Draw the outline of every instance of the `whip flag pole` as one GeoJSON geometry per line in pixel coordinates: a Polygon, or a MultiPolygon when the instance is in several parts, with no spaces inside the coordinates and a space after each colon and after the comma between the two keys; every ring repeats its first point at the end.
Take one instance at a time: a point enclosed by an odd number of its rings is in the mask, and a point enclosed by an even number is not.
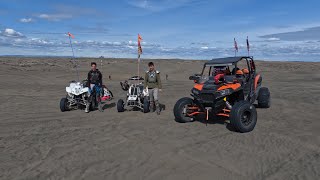
{"type": "Polygon", "coordinates": [[[248,56],[250,56],[250,46],[248,36],[247,37],[246,42],[247,46],[248,56]]]}
{"type": "Polygon", "coordinates": [[[235,58],[236,56],[238,51],[238,47],[236,39],[234,37],[234,42],[235,54],[235,58]]]}
{"type": "Polygon", "coordinates": [[[138,36],[138,82],[139,84],[140,76],[140,57],[142,53],[141,41],[143,40],[141,36],[140,35],[139,33],[138,36]]]}
{"type": "Polygon", "coordinates": [[[76,69],[77,77],[78,82],[79,80],[79,75],[77,63],[76,64],[75,58],[74,51],[72,43],[71,38],[74,38],[74,35],[69,32],[68,31],[68,35],[67,33],[69,39],[69,43],[72,50],[72,56],[73,54],[72,58],[74,62],[76,69]]]}

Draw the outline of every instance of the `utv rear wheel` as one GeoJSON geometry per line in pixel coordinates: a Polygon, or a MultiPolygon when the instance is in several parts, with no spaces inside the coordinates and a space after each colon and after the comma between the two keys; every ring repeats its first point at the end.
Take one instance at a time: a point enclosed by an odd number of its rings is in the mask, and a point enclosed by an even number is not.
{"type": "Polygon", "coordinates": [[[60,101],[60,108],[61,112],[63,112],[68,110],[68,105],[67,107],[68,99],[66,98],[62,98],[60,101]]]}
{"type": "Polygon", "coordinates": [[[240,101],[236,103],[235,104],[232,108],[230,115],[230,122],[233,127],[238,131],[242,133],[244,133],[249,132],[253,130],[257,122],[257,112],[255,107],[247,101],[240,101]]]}
{"type": "Polygon", "coordinates": [[[187,111],[186,109],[188,105],[192,105],[193,104],[193,100],[191,98],[185,97],[177,101],[174,107],[174,111],[175,121],[181,123],[193,122],[194,121],[192,117],[187,116],[187,111]]]}
{"type": "Polygon", "coordinates": [[[150,111],[150,107],[149,109],[150,105],[149,101],[147,97],[145,97],[143,103],[143,111],[144,113],[148,113],[150,111]]]}
{"type": "Polygon", "coordinates": [[[124,101],[121,99],[119,99],[117,103],[117,111],[120,112],[124,112],[124,101]]]}
{"type": "Polygon", "coordinates": [[[258,101],[258,107],[261,108],[269,108],[271,104],[270,97],[270,92],[268,88],[266,87],[261,87],[260,91],[259,89],[259,94],[257,99],[258,101]]]}

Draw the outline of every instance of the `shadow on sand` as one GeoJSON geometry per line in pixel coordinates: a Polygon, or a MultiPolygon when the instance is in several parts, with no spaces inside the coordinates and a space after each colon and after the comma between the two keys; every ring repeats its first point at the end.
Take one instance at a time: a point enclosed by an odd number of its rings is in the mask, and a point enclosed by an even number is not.
{"type": "Polygon", "coordinates": [[[209,116],[209,118],[210,119],[206,120],[206,116],[203,114],[201,114],[199,115],[195,118],[196,123],[197,122],[199,122],[205,124],[206,126],[211,125],[219,124],[220,125],[224,125],[228,130],[233,132],[237,132],[231,124],[227,122],[229,119],[230,118],[219,116],[209,116]]]}
{"type": "Polygon", "coordinates": [[[104,110],[107,109],[112,108],[116,106],[116,102],[115,104],[114,102],[109,104],[110,103],[104,102],[103,105],[102,109],[104,110]]]}

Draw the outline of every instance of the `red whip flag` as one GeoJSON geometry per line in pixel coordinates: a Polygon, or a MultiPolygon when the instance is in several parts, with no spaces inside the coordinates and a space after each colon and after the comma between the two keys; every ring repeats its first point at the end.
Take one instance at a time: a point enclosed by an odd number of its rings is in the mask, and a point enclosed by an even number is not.
{"type": "Polygon", "coordinates": [[[235,37],[234,39],[234,47],[236,52],[238,52],[238,47],[235,37]]]}
{"type": "Polygon", "coordinates": [[[74,38],[74,35],[69,32],[68,31],[68,36],[72,38],[74,38]]]}
{"type": "Polygon", "coordinates": [[[141,55],[142,53],[141,41],[143,40],[141,36],[140,35],[139,33],[138,36],[138,54],[141,55]]]}

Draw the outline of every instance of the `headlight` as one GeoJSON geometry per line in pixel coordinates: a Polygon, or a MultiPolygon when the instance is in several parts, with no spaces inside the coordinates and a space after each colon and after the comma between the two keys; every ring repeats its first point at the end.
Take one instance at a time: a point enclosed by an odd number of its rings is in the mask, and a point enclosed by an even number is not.
{"type": "Polygon", "coordinates": [[[81,89],[77,88],[75,90],[76,94],[79,94],[80,90],[81,89]]]}
{"type": "Polygon", "coordinates": [[[229,89],[224,89],[226,90],[221,90],[220,93],[222,96],[227,95],[229,93],[229,89]]]}
{"type": "Polygon", "coordinates": [[[226,90],[222,90],[217,93],[218,97],[219,98],[230,94],[230,89],[224,89],[226,90]]]}

